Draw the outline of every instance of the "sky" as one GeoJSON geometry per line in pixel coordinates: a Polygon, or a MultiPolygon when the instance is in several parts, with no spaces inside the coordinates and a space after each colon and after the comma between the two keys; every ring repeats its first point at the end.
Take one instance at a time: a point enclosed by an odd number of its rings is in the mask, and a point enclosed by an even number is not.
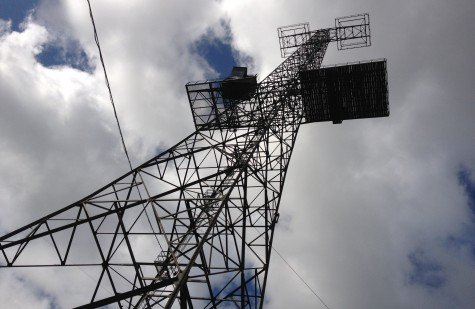
{"type": "MultiPolygon", "coordinates": [[[[341,63],[380,58],[387,58],[390,110],[389,118],[345,121],[341,124],[314,123],[301,126],[283,194],[280,219],[276,229],[274,247],[331,308],[473,308],[475,304],[475,133],[474,42],[470,38],[475,29],[475,7],[470,0],[429,0],[407,1],[377,0],[213,1],[143,1],[93,0],[92,4],[110,82],[129,153],[135,166],[172,145],[194,130],[185,90],[186,82],[227,76],[234,64],[246,66],[261,80],[281,62],[276,28],[283,25],[308,22],[313,30],[332,26],[336,17],[366,12],[370,13],[372,47],[338,52],[334,43],[329,46],[323,64],[341,63]]],[[[126,172],[128,168],[122,149],[94,42],[86,1],[68,0],[0,0],[0,234],[4,234],[41,216],[70,204],[126,172]]],[[[78,272],[77,284],[65,284],[62,270],[0,269],[0,299],[6,308],[68,308],[90,296],[82,294],[81,284],[88,284],[87,273],[78,272]]],[[[272,256],[266,296],[269,308],[325,308],[278,255],[272,256]]]]}

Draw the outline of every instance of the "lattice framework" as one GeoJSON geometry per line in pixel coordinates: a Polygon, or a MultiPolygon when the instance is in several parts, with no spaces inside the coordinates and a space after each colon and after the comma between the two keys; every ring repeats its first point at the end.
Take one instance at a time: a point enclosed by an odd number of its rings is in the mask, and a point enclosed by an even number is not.
{"type": "Polygon", "coordinates": [[[338,36],[342,29],[332,28],[298,34],[298,46],[281,46],[284,51],[290,48],[297,48],[285,61],[259,83],[256,94],[252,99],[230,102],[222,99],[218,81],[188,84],[187,88],[196,130],[174,146],[81,200],[12,232],[0,237],[0,264],[4,267],[49,266],[79,266],[95,272],[96,284],[91,287],[91,299],[84,307],[96,307],[114,303],[121,308],[212,308],[231,305],[242,308],[263,308],[275,224],[278,220],[280,200],[292,151],[303,116],[302,99],[300,92],[299,72],[319,68],[329,42],[355,39],[367,35],[358,23],[351,32],[351,26],[345,25],[345,37],[338,36]],[[39,246],[45,252],[43,261],[34,255],[39,246]]]}

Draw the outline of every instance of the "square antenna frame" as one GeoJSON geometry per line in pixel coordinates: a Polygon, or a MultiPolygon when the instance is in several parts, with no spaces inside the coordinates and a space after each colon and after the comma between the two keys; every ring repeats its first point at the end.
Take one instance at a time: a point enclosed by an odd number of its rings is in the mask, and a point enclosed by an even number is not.
{"type": "Polygon", "coordinates": [[[363,14],[353,15],[349,16],[341,17],[335,19],[336,36],[337,40],[337,46],[338,50],[342,50],[349,49],[371,46],[369,13],[365,13],[363,14]]]}
{"type": "Polygon", "coordinates": [[[307,41],[310,37],[310,33],[309,22],[305,23],[302,23],[280,27],[278,29],[278,34],[281,53],[282,58],[285,58],[290,55],[299,47],[307,41]]]}

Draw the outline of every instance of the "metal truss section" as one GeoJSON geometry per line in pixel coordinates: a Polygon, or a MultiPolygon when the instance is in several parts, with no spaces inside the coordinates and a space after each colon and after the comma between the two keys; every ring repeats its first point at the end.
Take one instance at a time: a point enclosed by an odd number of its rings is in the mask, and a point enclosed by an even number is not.
{"type": "Polygon", "coordinates": [[[328,45],[331,41],[336,41],[342,49],[369,46],[369,17],[365,14],[337,19],[339,27],[310,31],[307,23],[283,27],[278,29],[282,55],[287,55],[288,52],[293,51],[292,55],[286,60],[258,85],[255,97],[247,100],[229,100],[223,98],[222,86],[223,80],[218,80],[188,83],[186,89],[196,129],[201,129],[205,127],[211,129],[234,129],[246,127],[257,127],[261,125],[262,113],[266,113],[266,107],[262,105],[263,99],[271,93],[278,96],[292,96],[295,100],[295,109],[300,103],[300,84],[298,72],[318,68],[321,64],[328,45]]]}
{"type": "Polygon", "coordinates": [[[325,31],[329,33],[328,40],[330,42],[337,42],[337,46],[338,50],[350,49],[354,48],[367,47],[371,45],[371,40],[369,14],[365,13],[366,14],[361,14],[337,18],[335,20],[335,27],[331,28],[314,31],[310,31],[308,23],[292,25],[278,28],[278,32],[281,54],[283,58],[288,56],[301,46],[308,44],[314,44],[309,40],[315,32],[321,32],[325,31]]]}
{"type": "MultiPolygon", "coordinates": [[[[91,292],[90,308],[114,303],[124,307],[155,307],[211,308],[230,303],[243,308],[262,308],[274,228],[278,218],[278,210],[285,177],[296,136],[302,119],[301,103],[291,93],[295,87],[299,70],[315,68],[320,65],[327,43],[315,45],[314,49],[302,48],[269,75],[259,86],[259,95],[239,109],[245,116],[233,130],[215,130],[215,122],[210,122],[172,148],[82,200],[0,238],[3,266],[25,266],[32,265],[71,266],[96,267],[97,282],[91,292]],[[51,244],[41,249],[49,252],[42,261],[35,257],[35,249],[44,245],[44,240],[51,244]]],[[[215,118],[226,124],[224,111],[215,118]]],[[[319,32],[315,37],[316,42],[327,35],[319,32]]]]}
{"type": "Polygon", "coordinates": [[[336,18],[335,21],[336,36],[337,46],[338,50],[350,49],[354,48],[367,47],[371,45],[370,24],[369,18],[369,14],[366,13],[364,14],[353,15],[349,16],[336,18]]]}
{"type": "Polygon", "coordinates": [[[299,74],[300,70],[310,70],[320,67],[329,42],[329,30],[315,31],[309,40],[310,44],[305,44],[298,49],[263,80],[259,83],[255,96],[248,100],[227,100],[222,98],[221,81],[209,81],[190,83],[186,86],[195,125],[198,130],[206,129],[217,130],[245,128],[252,127],[256,128],[261,127],[271,111],[275,110],[275,100],[290,100],[291,108],[295,109],[302,113],[299,74]]]}
{"type": "Polygon", "coordinates": [[[279,42],[281,53],[281,57],[285,58],[290,55],[299,47],[307,41],[310,37],[310,33],[309,22],[292,25],[285,26],[277,28],[278,34],[279,42]]]}
{"type": "Polygon", "coordinates": [[[256,180],[246,174],[253,164],[252,155],[258,148],[264,136],[248,129],[234,132],[207,131],[194,133],[172,148],[82,200],[0,238],[3,266],[26,266],[30,265],[73,266],[87,267],[90,273],[96,271],[97,282],[91,291],[91,302],[88,306],[96,307],[114,303],[121,307],[172,307],[177,298],[195,308],[216,307],[218,303],[225,301],[244,302],[234,288],[241,285],[242,279],[254,288],[245,295],[246,303],[260,303],[266,259],[260,257],[265,247],[265,234],[273,220],[270,216],[265,223],[263,198],[250,187],[256,185],[256,180]],[[242,226],[254,227],[247,232],[248,237],[243,237],[242,226]],[[41,246],[43,260],[34,253],[41,246]],[[256,202],[247,202],[249,193],[256,202]]]}
{"type": "MultiPolygon", "coordinates": [[[[304,116],[300,72],[319,69],[329,42],[348,39],[360,35],[356,31],[351,35],[337,38],[337,29],[327,29],[310,32],[304,27],[302,31],[309,35],[287,59],[258,84],[256,93],[252,98],[244,100],[223,99],[220,81],[189,83],[186,87],[195,125],[196,131],[171,148],[81,200],[12,232],[0,237],[0,267],[59,266],[76,266],[86,269],[95,282],[90,288],[91,299],[82,308],[94,308],[107,305],[122,308],[263,308],[275,225],[278,221],[281,196],[296,137],[304,116]]],[[[283,36],[289,34],[282,28],[283,36]]]]}

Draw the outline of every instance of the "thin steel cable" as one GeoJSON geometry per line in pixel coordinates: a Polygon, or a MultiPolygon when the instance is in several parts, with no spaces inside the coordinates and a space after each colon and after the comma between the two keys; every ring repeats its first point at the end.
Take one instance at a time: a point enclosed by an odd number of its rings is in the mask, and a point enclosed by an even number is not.
{"type": "MultiPolygon", "coordinates": [[[[107,74],[104,60],[101,49],[97,31],[91,5],[90,0],[86,0],[88,4],[89,12],[90,17],[94,32],[94,38],[98,49],[101,62],[105,78],[106,85],[108,89],[111,104],[113,108],[114,114],[125,154],[131,171],[133,171],[133,168],[131,162],[124,139],[121,128],[115,105],[113,98],[112,92],[108,78],[107,74]]],[[[159,241],[155,231],[152,225],[149,215],[144,206],[144,210],[149,224],[161,249],[163,249],[159,241]]],[[[143,186],[146,187],[144,182],[140,171],[138,171],[138,175],[142,181],[143,186]]],[[[138,194],[142,200],[142,196],[138,187],[137,186],[138,194]]]]}
{"type": "Polygon", "coordinates": [[[325,307],[325,308],[330,309],[320,296],[313,290],[310,286],[298,273],[285,259],[273,246],[272,248],[287,265],[295,274],[307,287],[318,299],[325,307]]]}
{"type": "Polygon", "coordinates": [[[114,114],[117,124],[121,139],[124,151],[131,171],[133,170],[131,162],[126,146],[120,125],[115,105],[112,94],[111,88],[109,82],[103,57],[96,28],[94,19],[90,2],[90,0],[87,0],[89,11],[90,18],[93,26],[94,34],[95,41],[99,52],[100,59],[102,66],[105,78],[106,85],[108,89],[111,103],[113,108],[114,114]]]}
{"type": "MultiPolygon", "coordinates": [[[[272,250],[274,250],[278,255],[287,265],[294,273],[307,287],[317,298],[327,309],[330,309],[326,303],[323,300],[310,286],[298,273],[290,264],[277,250],[274,246],[271,246],[272,250]]],[[[254,227],[254,229],[258,232],[257,228],[254,227]]]]}

